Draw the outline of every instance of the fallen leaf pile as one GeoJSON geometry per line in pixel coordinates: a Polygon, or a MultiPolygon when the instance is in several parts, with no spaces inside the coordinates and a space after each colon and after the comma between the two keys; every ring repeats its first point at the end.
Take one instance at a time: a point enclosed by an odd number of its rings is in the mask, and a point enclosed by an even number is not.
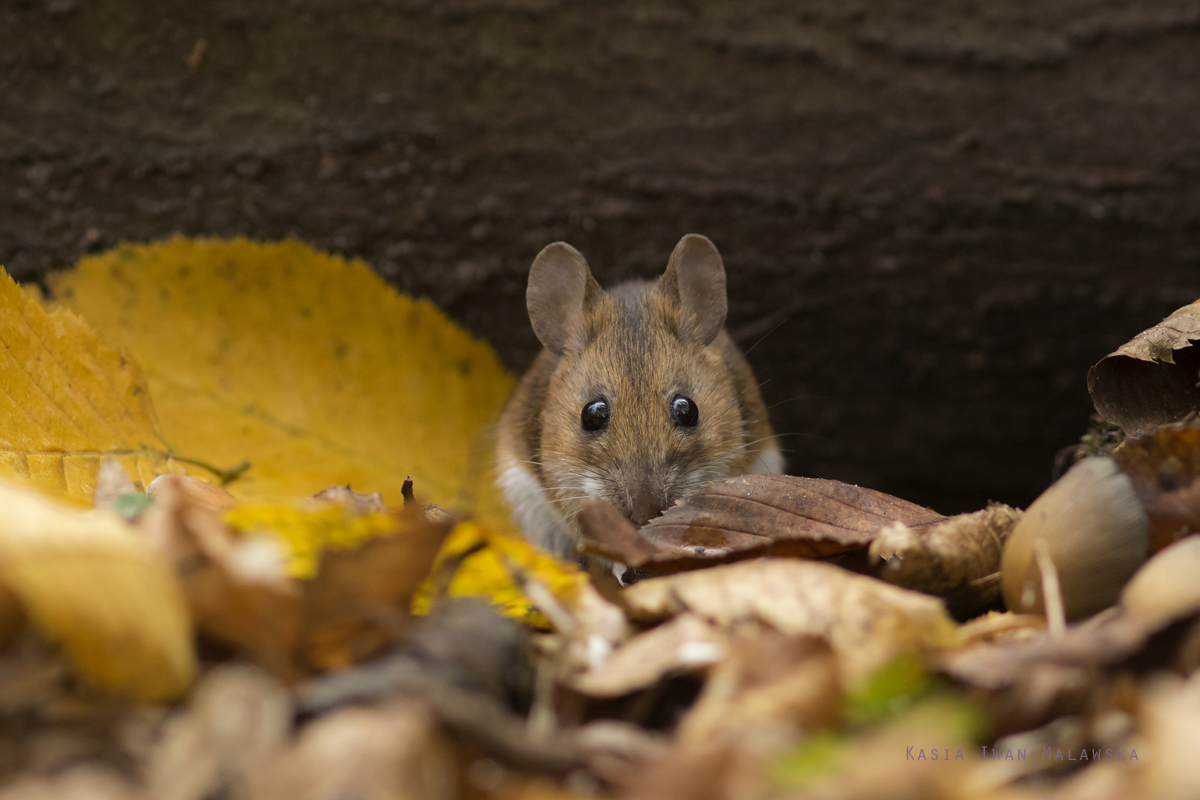
{"type": "Polygon", "coordinates": [[[1196,306],[1185,309],[1097,364],[1088,379],[1100,415],[1121,428],[1102,453],[1082,459],[1025,511],[997,504],[954,518],[865,488],[810,477],[744,476],[708,484],[639,531],[603,502],[585,502],[579,520],[589,570],[559,561],[518,537],[499,503],[489,474],[490,431],[513,383],[489,349],[455,327],[433,306],[395,294],[365,265],[315,253],[301,244],[178,240],[116,249],[51,279],[51,301],[0,277],[0,799],[73,798],[124,800],[417,800],[555,798],[1191,798],[1200,776],[1200,442],[1196,306]]]}

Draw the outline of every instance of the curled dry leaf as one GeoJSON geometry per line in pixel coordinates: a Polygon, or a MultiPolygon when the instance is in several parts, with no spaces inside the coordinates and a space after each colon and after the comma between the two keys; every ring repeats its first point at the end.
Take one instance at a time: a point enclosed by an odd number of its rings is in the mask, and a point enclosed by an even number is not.
{"type": "Polygon", "coordinates": [[[1088,389],[1097,410],[1102,418],[1119,426],[1130,436],[1140,436],[1150,433],[1158,426],[1175,422],[1200,409],[1200,349],[1192,347],[1192,342],[1200,339],[1200,300],[1176,311],[1156,326],[1141,333],[1093,366],[1088,375],[1088,389]]]}
{"type": "Polygon", "coordinates": [[[58,506],[31,491],[0,484],[0,581],[17,601],[25,614],[46,637],[65,646],[80,672],[93,684],[115,694],[154,701],[175,699],[189,687],[196,669],[190,620],[179,585],[164,559],[140,541],[120,518],[101,510],[82,514],[58,506]]]}
{"type": "Polygon", "coordinates": [[[109,253],[83,259],[75,269],[50,278],[57,301],[83,315],[104,337],[131,352],[145,369],[163,437],[176,452],[210,464],[227,465],[248,460],[252,466],[229,489],[241,499],[278,500],[305,496],[332,484],[371,488],[389,499],[399,499],[404,479],[411,475],[433,501],[458,501],[465,485],[474,493],[474,512],[494,528],[510,525],[497,491],[482,475],[487,427],[496,420],[513,382],[489,346],[470,337],[430,303],[398,294],[364,263],[323,255],[296,241],[271,244],[179,238],[154,245],[124,245],[109,253]]]}
{"type": "Polygon", "coordinates": [[[852,681],[865,677],[899,654],[955,646],[958,633],[939,599],[904,589],[821,562],[784,559],[760,559],[643,581],[625,590],[624,599],[634,619],[652,621],[691,612],[726,630],[746,621],[760,621],[788,635],[810,634],[826,637],[838,655],[844,675],[852,681]]]}
{"type": "Polygon", "coordinates": [[[1005,539],[1020,516],[1020,512],[1004,504],[994,504],[980,511],[956,516],[924,527],[916,531],[900,521],[883,528],[869,546],[869,556],[876,575],[892,584],[944,597],[950,610],[961,618],[972,616],[995,603],[1000,598],[1000,562],[1005,539]]]}
{"type": "Polygon", "coordinates": [[[42,491],[91,505],[100,461],[107,456],[113,457],[144,487],[159,473],[180,469],[171,460],[158,427],[143,374],[136,362],[109,346],[80,318],[66,309],[48,313],[0,269],[0,338],[6,346],[0,350],[0,472],[23,480],[42,491]]]}
{"type": "Polygon", "coordinates": [[[597,666],[571,678],[567,684],[574,690],[591,697],[617,697],[651,686],[672,672],[702,670],[724,658],[728,651],[729,637],[696,615],[684,613],[665,623],[633,637],[597,666]]]}

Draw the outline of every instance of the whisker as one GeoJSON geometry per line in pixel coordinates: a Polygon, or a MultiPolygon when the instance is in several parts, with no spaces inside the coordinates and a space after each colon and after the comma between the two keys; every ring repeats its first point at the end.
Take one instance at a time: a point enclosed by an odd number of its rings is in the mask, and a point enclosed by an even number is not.
{"type": "Polygon", "coordinates": [[[797,401],[804,400],[813,399],[813,396],[805,393],[782,400],[767,406],[766,410],[769,411],[781,405],[797,401]]]}
{"type": "Polygon", "coordinates": [[[790,316],[784,316],[786,317],[768,331],[757,341],[743,352],[742,355],[744,356],[754,349],[759,344],[783,325],[790,320],[790,316]]]}

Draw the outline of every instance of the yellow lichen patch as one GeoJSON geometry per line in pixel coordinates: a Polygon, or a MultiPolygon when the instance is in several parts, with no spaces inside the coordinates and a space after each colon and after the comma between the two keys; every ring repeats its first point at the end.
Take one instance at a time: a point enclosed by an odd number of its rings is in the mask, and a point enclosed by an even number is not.
{"type": "Polygon", "coordinates": [[[311,504],[308,508],[297,505],[262,503],[237,507],[225,513],[224,520],[244,535],[268,535],[284,547],[286,572],[294,578],[310,578],[316,575],[320,554],[324,550],[350,550],[377,536],[394,534],[401,528],[401,522],[392,515],[381,513],[359,516],[344,506],[311,504]]]}
{"type": "Polygon", "coordinates": [[[548,627],[548,623],[520,587],[514,573],[518,573],[542,583],[568,606],[574,601],[582,584],[587,582],[587,577],[577,566],[560,561],[522,539],[492,531],[474,523],[466,522],[455,527],[444,544],[426,582],[414,599],[413,613],[428,614],[448,562],[456,560],[469,550],[482,546],[480,550],[466,557],[455,571],[446,591],[450,597],[473,597],[487,600],[506,615],[538,627],[548,627]]]}
{"type": "Polygon", "coordinates": [[[79,513],[56,505],[32,491],[0,482],[0,583],[17,598],[23,610],[46,638],[63,644],[81,673],[96,686],[120,695],[151,701],[172,700],[187,690],[196,670],[189,617],[179,585],[165,562],[145,544],[117,516],[99,512],[79,513]]]}
{"type": "Polygon", "coordinates": [[[157,426],[146,383],[136,362],[105,344],[85,322],[68,310],[47,311],[0,269],[0,388],[0,472],[48,493],[83,502],[92,500],[99,461],[106,456],[116,457],[134,481],[145,485],[161,472],[181,471],[168,461],[167,450],[157,426]]]}
{"type": "Polygon", "coordinates": [[[178,455],[226,467],[248,459],[253,466],[229,489],[239,498],[264,500],[308,496],[334,483],[381,493],[390,504],[399,501],[403,479],[411,475],[422,498],[447,506],[465,505],[494,526],[507,527],[507,515],[490,480],[487,435],[511,388],[511,379],[488,346],[456,327],[434,305],[395,293],[363,263],[320,254],[296,241],[262,245],[242,239],[231,241],[178,239],[149,246],[128,245],[81,262],[76,269],[51,279],[58,301],[84,315],[104,335],[132,352],[145,369],[165,440],[178,455]]]}

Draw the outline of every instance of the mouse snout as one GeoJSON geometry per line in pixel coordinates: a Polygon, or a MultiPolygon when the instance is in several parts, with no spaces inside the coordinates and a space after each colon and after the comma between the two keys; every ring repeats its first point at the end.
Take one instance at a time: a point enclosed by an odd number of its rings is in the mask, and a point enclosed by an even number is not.
{"type": "Polygon", "coordinates": [[[627,502],[625,510],[627,516],[634,525],[640,528],[652,519],[660,515],[665,509],[665,496],[660,487],[644,483],[640,485],[628,487],[627,496],[627,502]]]}
{"type": "Polygon", "coordinates": [[[640,528],[663,512],[662,503],[657,499],[650,497],[634,498],[634,503],[629,516],[634,525],[640,528]]]}

